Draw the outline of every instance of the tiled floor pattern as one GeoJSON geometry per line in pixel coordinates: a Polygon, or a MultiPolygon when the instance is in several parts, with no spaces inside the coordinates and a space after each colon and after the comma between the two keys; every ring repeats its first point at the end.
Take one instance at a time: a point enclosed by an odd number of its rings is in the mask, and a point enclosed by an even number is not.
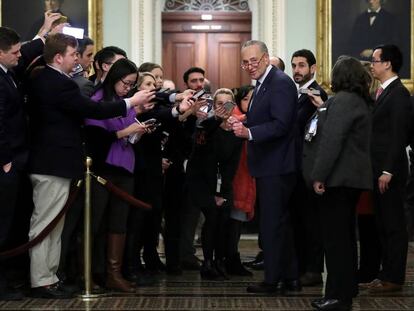
{"type": "MultiPolygon", "coordinates": [[[[28,298],[21,302],[0,302],[0,310],[118,310],[174,310],[178,311],[193,310],[218,310],[223,311],[227,310],[248,311],[289,310],[313,310],[310,306],[311,300],[322,295],[322,287],[304,289],[300,294],[283,297],[261,296],[248,294],[245,289],[249,285],[262,279],[262,272],[256,272],[253,278],[235,278],[222,282],[201,282],[197,272],[185,272],[182,277],[160,275],[158,284],[154,286],[139,288],[135,294],[115,294],[85,302],[80,299],[62,300],[45,300],[28,298]]],[[[414,244],[410,244],[407,272],[407,281],[402,292],[379,296],[374,296],[362,291],[358,298],[354,300],[353,310],[371,310],[375,311],[402,310],[414,310],[414,244]]],[[[241,250],[245,258],[251,258],[257,251],[255,241],[243,241],[241,250]]]]}

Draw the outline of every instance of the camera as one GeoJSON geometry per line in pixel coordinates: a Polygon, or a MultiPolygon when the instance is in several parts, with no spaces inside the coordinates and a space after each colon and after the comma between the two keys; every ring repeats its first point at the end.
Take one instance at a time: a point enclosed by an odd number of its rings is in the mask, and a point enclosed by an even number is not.
{"type": "Polygon", "coordinates": [[[151,128],[156,128],[162,125],[161,124],[161,123],[156,120],[158,119],[152,118],[150,119],[149,119],[145,121],[141,122],[143,124],[151,128]]]}
{"type": "Polygon", "coordinates": [[[228,101],[223,104],[225,110],[228,112],[232,111],[235,106],[235,103],[231,101],[228,101]]]}
{"type": "Polygon", "coordinates": [[[191,100],[196,101],[207,92],[203,89],[202,89],[200,90],[194,94],[193,95],[191,98],[191,100]]]}

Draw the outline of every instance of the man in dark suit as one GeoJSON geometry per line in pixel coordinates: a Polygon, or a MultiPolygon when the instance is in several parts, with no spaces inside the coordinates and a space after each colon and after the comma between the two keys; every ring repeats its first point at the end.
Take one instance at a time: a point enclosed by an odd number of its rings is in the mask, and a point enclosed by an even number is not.
{"type": "Polygon", "coordinates": [[[367,0],[368,7],[366,11],[362,12],[356,19],[352,29],[349,45],[350,50],[349,53],[359,59],[364,60],[370,60],[375,46],[386,43],[389,44],[399,44],[399,31],[398,22],[395,16],[382,7],[384,0],[367,0]]]}
{"type": "Polygon", "coordinates": [[[396,45],[383,45],[375,48],[371,62],[371,70],[374,77],[380,81],[381,85],[377,92],[377,96],[373,116],[372,140],[371,149],[374,180],[374,207],[382,250],[382,270],[379,274],[377,279],[368,284],[372,291],[379,292],[386,292],[400,290],[404,282],[407,255],[408,241],[403,203],[403,193],[406,183],[408,171],[406,148],[408,141],[408,123],[411,111],[409,91],[405,88],[398,77],[398,73],[402,65],[402,53],[396,45]]]}
{"type": "MultiPolygon", "coordinates": [[[[18,192],[21,187],[28,153],[26,143],[26,123],[23,108],[23,96],[21,93],[21,86],[19,82],[23,79],[24,73],[28,65],[38,56],[42,54],[43,50],[43,35],[50,30],[53,21],[60,17],[60,14],[54,14],[46,17],[42,30],[39,34],[37,39],[21,46],[20,37],[15,31],[6,27],[0,27],[0,247],[4,246],[11,228],[18,192]]],[[[7,289],[3,268],[3,262],[0,262],[0,300],[10,300],[21,299],[22,295],[7,289]]]]}
{"type": "Polygon", "coordinates": [[[87,76],[91,68],[93,61],[93,57],[94,41],[88,37],[84,37],[83,39],[78,39],[78,66],[75,67],[75,72],[71,73],[72,78],[78,85],[80,89],[82,94],[88,97],[92,96],[95,89],[93,82],[88,79],[87,76]]]}
{"type": "Polygon", "coordinates": [[[248,139],[248,165],[250,174],[256,178],[257,194],[260,211],[260,227],[264,257],[264,281],[256,286],[248,286],[247,291],[254,293],[283,293],[283,288],[279,292],[278,282],[298,279],[297,265],[295,260],[286,260],[293,257],[289,253],[293,248],[293,238],[289,221],[288,202],[296,181],[297,162],[296,157],[295,125],[297,113],[297,90],[293,82],[285,73],[270,65],[267,47],[263,42],[253,40],[245,43],[241,49],[242,68],[247,71],[251,78],[257,81],[253,97],[249,107],[246,124],[233,120],[233,130],[236,136],[248,139]]]}
{"type": "MultiPolygon", "coordinates": [[[[29,164],[30,176],[33,187],[33,199],[35,207],[31,218],[29,238],[33,240],[44,228],[63,208],[68,198],[71,180],[77,178],[81,178],[83,174],[83,158],[81,134],[81,126],[84,118],[104,119],[119,116],[125,116],[128,110],[134,106],[146,104],[154,97],[153,92],[141,91],[127,99],[114,102],[97,103],[81,95],[79,88],[69,75],[77,61],[77,42],[75,38],[64,34],[56,34],[47,37],[43,55],[47,66],[33,71],[29,87],[31,138],[29,164]]],[[[30,260],[32,293],[34,297],[43,298],[69,298],[71,294],[61,290],[56,273],[59,262],[60,252],[60,238],[64,222],[63,218],[43,241],[32,248],[30,252],[30,260]]]]}
{"type": "MultiPolygon", "coordinates": [[[[324,257],[322,241],[317,210],[317,196],[312,190],[307,188],[303,179],[302,170],[297,175],[298,181],[290,200],[289,204],[292,215],[292,220],[295,236],[295,249],[297,253],[299,272],[301,276],[301,284],[305,286],[312,286],[322,284],[322,277],[324,257]]],[[[299,163],[301,163],[305,129],[307,123],[315,112],[317,107],[313,104],[308,95],[302,93],[301,90],[319,90],[322,101],[326,101],[328,97],[326,93],[315,80],[314,77],[316,70],[316,59],[314,55],[310,50],[302,49],[293,53],[291,60],[292,75],[294,80],[298,85],[298,115],[296,123],[298,128],[298,155],[299,163]]]]}

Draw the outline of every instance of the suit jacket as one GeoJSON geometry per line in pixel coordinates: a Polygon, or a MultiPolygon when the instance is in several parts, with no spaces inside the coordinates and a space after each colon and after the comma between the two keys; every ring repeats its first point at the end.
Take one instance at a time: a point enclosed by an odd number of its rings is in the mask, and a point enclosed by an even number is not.
{"type": "Polygon", "coordinates": [[[374,22],[371,26],[370,23],[370,17],[367,11],[360,14],[357,18],[355,22],[351,33],[350,44],[349,46],[351,55],[360,59],[361,57],[359,54],[365,49],[372,49],[378,45],[383,44],[395,44],[400,46],[400,43],[398,22],[393,15],[383,8],[379,11],[374,22]]]}
{"type": "Polygon", "coordinates": [[[93,82],[86,78],[81,74],[74,76],[73,79],[78,85],[81,91],[82,95],[89,97],[90,97],[94,94],[95,90],[95,86],[94,86],[93,82]]]}
{"type": "Polygon", "coordinates": [[[263,82],[258,92],[252,101],[251,106],[247,114],[247,119],[246,124],[250,131],[253,139],[248,142],[248,163],[250,174],[255,177],[259,177],[279,175],[295,172],[297,168],[297,162],[295,159],[296,146],[295,141],[296,129],[295,125],[298,108],[297,100],[298,100],[296,87],[293,81],[282,71],[274,67],[272,68],[263,82]]]}
{"type": "Polygon", "coordinates": [[[373,115],[372,143],[371,148],[374,178],[378,178],[382,173],[383,170],[393,174],[393,179],[405,182],[407,175],[408,167],[406,149],[408,143],[409,119],[411,115],[410,95],[409,92],[403,85],[399,78],[390,84],[382,93],[376,102],[373,115]]]}
{"type": "Polygon", "coordinates": [[[25,164],[27,159],[26,120],[23,107],[23,98],[21,88],[19,81],[23,79],[24,71],[33,59],[43,53],[43,43],[41,39],[35,40],[23,45],[21,49],[21,57],[17,66],[13,70],[15,74],[14,78],[17,88],[3,70],[0,68],[0,168],[7,163],[12,162],[13,167],[21,169],[25,164]]]}
{"type": "Polygon", "coordinates": [[[84,118],[103,119],[126,115],[126,106],[123,100],[112,102],[103,102],[97,103],[86,97],[82,96],[78,85],[69,77],[47,66],[36,73],[30,81],[29,90],[30,119],[31,137],[29,165],[30,173],[56,176],[67,178],[78,178],[82,176],[84,169],[84,162],[81,133],[81,128],[84,118]]]}
{"type": "Polygon", "coordinates": [[[325,103],[318,112],[318,126],[316,136],[309,142],[304,142],[303,163],[303,172],[306,183],[311,186],[314,181],[319,181],[324,182],[327,187],[347,187],[361,189],[372,189],[372,172],[370,154],[369,147],[370,149],[371,128],[372,122],[371,112],[367,104],[361,97],[354,93],[341,91],[325,103]]]}

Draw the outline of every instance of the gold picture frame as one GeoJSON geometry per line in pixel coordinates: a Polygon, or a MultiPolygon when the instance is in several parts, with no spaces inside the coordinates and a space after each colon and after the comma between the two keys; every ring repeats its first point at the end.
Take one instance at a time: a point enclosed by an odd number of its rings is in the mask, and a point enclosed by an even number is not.
{"type": "MultiPolygon", "coordinates": [[[[103,45],[103,24],[102,20],[103,10],[103,0],[76,0],[82,2],[82,6],[79,6],[74,0],[65,2],[63,8],[73,6],[71,9],[73,12],[78,7],[83,7],[87,8],[87,12],[80,13],[85,20],[87,17],[87,27],[86,34],[94,40],[95,44],[95,50],[101,49],[103,45]]],[[[4,5],[6,1],[10,1],[18,10],[19,14],[11,13],[12,19],[13,22],[17,23],[20,21],[26,22],[27,18],[31,17],[31,15],[27,16],[29,17],[24,16],[24,13],[33,14],[32,8],[22,9],[21,3],[19,6],[19,1],[13,0],[0,0],[0,6],[1,10],[0,19],[0,25],[3,25],[3,21],[7,18],[4,18],[4,5]],[[22,15],[19,18],[20,11],[22,15]]],[[[12,24],[4,25],[4,26],[8,26],[14,29],[24,36],[25,28],[21,29],[16,29],[19,27],[15,27],[12,24]]],[[[30,2],[26,2],[27,0],[23,1],[29,5],[35,5],[39,6],[39,3],[33,3],[36,1],[41,2],[41,0],[31,0],[30,2]]],[[[32,19],[35,20],[36,16],[32,19]]]]}
{"type": "MultiPolygon", "coordinates": [[[[317,44],[316,48],[318,68],[317,79],[326,90],[330,90],[330,75],[334,61],[333,58],[333,28],[333,13],[335,8],[332,6],[339,4],[338,0],[317,0],[317,44]]],[[[409,50],[406,54],[409,55],[409,60],[405,59],[404,60],[405,65],[410,67],[405,69],[408,70],[408,76],[402,79],[403,84],[412,92],[414,89],[414,74],[412,68],[414,64],[414,0],[406,0],[410,5],[408,12],[410,20],[407,29],[409,26],[409,36],[408,41],[407,45],[409,50]]],[[[349,28],[353,28],[351,24],[346,25],[350,27],[344,31],[349,31],[349,28]]],[[[345,17],[342,13],[341,16],[335,17],[340,19],[345,17]]],[[[360,3],[364,3],[361,0],[360,3]]]]}

